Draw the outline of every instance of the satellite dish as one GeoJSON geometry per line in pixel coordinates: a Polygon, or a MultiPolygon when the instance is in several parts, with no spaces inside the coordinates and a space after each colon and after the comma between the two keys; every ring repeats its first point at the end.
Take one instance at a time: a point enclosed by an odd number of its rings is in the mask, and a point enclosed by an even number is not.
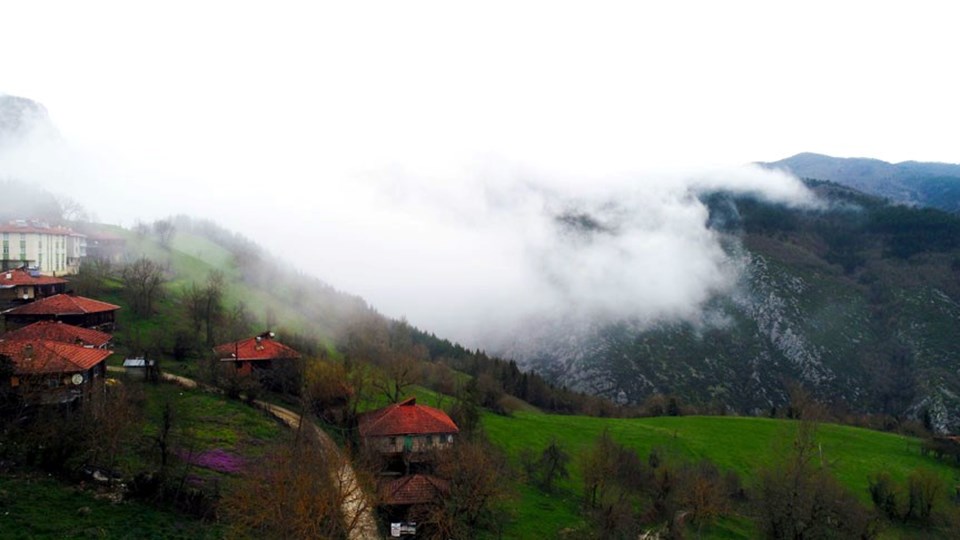
{"type": "Polygon", "coordinates": [[[74,385],[79,385],[83,383],[84,379],[83,375],[78,373],[79,374],[74,374],[71,379],[71,380],[74,385]]]}

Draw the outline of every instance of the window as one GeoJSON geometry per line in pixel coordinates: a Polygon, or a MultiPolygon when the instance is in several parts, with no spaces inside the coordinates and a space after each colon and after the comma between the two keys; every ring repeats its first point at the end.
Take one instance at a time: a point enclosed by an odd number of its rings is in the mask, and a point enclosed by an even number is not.
{"type": "Polygon", "coordinates": [[[55,388],[59,386],[60,382],[61,381],[57,378],[50,378],[46,380],[47,386],[50,388],[55,388]]]}

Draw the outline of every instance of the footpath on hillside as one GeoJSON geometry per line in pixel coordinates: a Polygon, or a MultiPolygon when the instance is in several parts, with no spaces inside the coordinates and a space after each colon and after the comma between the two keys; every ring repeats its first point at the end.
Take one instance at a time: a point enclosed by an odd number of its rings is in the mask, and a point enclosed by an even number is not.
{"type": "MultiPolygon", "coordinates": [[[[326,432],[321,429],[311,420],[305,424],[307,434],[320,445],[324,452],[336,459],[337,465],[335,483],[341,489],[342,499],[342,511],[351,540],[376,540],[380,538],[373,514],[373,509],[365,495],[348,460],[344,457],[335,443],[326,432]]],[[[302,420],[300,415],[286,408],[259,400],[254,400],[253,405],[269,414],[294,430],[300,429],[302,420]]],[[[169,373],[162,373],[163,380],[174,383],[182,387],[217,393],[223,393],[219,388],[200,383],[192,379],[169,373]]],[[[119,373],[126,372],[123,367],[109,366],[108,371],[119,373]]]]}

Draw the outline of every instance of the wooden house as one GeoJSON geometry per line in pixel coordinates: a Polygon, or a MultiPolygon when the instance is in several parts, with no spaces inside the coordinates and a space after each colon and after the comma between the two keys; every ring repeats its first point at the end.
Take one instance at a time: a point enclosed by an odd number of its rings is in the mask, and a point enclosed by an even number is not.
{"type": "Polygon", "coordinates": [[[9,380],[0,383],[6,385],[25,402],[37,404],[70,402],[82,396],[84,390],[90,387],[96,380],[102,380],[106,372],[105,360],[112,354],[110,350],[86,347],[44,339],[2,339],[0,343],[0,355],[9,358],[12,362],[13,373],[9,380]]]}
{"type": "Polygon", "coordinates": [[[378,485],[379,500],[382,504],[392,506],[408,506],[430,503],[449,493],[449,482],[436,476],[421,474],[413,474],[395,478],[387,478],[378,485]]]}
{"type": "Polygon", "coordinates": [[[391,537],[397,537],[417,534],[417,523],[409,521],[419,516],[418,507],[435,503],[449,495],[450,489],[449,481],[427,474],[411,474],[406,476],[396,477],[383,477],[378,485],[378,499],[382,517],[391,524],[391,537]]]}
{"type": "Polygon", "coordinates": [[[41,298],[64,293],[68,282],[64,279],[56,277],[44,276],[35,271],[31,271],[25,268],[15,268],[0,272],[0,309],[10,308],[41,298]]]}
{"type": "Polygon", "coordinates": [[[454,438],[459,431],[458,427],[444,411],[417,403],[416,397],[411,397],[403,401],[362,415],[359,419],[359,432],[365,446],[385,455],[400,454],[418,454],[448,447],[453,444],[454,438]]]}
{"type": "Polygon", "coordinates": [[[108,349],[113,335],[97,330],[75,326],[58,321],[40,321],[3,334],[0,339],[19,340],[39,339],[48,340],[77,345],[89,348],[108,349]]]}
{"type": "Polygon", "coordinates": [[[64,294],[58,294],[23,305],[2,312],[7,330],[13,330],[40,321],[59,321],[76,326],[111,331],[115,321],[115,312],[121,307],[112,304],[79,296],[64,294]]]}
{"type": "Polygon", "coordinates": [[[240,374],[249,374],[256,370],[269,370],[273,368],[275,363],[300,359],[302,355],[295,350],[275,340],[275,336],[271,331],[256,336],[235,342],[221,344],[214,348],[214,352],[220,361],[233,363],[240,374]]]}

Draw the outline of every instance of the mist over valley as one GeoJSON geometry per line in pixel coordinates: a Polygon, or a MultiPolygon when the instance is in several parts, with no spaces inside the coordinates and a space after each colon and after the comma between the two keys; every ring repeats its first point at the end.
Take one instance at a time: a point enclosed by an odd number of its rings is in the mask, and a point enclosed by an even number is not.
{"type": "Polygon", "coordinates": [[[812,2],[792,7],[762,2],[568,5],[552,3],[168,4],[149,6],[100,1],[5,5],[0,62],[0,536],[379,539],[520,538],[954,538],[960,523],[960,167],[953,128],[960,120],[955,8],[943,2],[900,5],[812,2]]]}

